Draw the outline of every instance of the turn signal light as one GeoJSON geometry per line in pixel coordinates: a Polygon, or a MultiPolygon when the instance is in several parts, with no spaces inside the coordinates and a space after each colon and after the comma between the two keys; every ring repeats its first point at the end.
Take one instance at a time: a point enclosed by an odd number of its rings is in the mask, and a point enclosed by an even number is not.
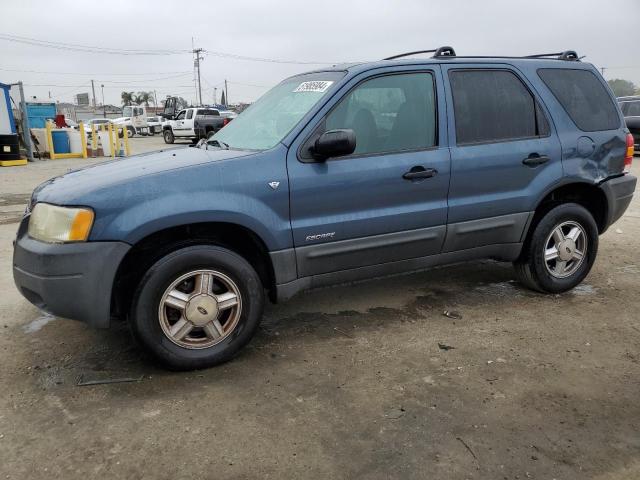
{"type": "Polygon", "coordinates": [[[629,173],[631,168],[634,152],[634,140],[633,136],[629,133],[626,138],[626,152],[624,160],[624,166],[623,173],[629,173]]]}

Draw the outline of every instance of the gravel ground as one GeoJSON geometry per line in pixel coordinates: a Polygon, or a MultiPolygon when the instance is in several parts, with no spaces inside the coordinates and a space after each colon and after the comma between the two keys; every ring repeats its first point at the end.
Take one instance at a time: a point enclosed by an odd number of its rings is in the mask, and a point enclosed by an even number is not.
{"type": "MultiPolygon", "coordinates": [[[[215,478],[520,479],[640,479],[640,295],[640,200],[636,197],[626,215],[601,238],[599,257],[586,282],[568,294],[547,296],[533,293],[516,284],[511,266],[485,260],[405,276],[313,291],[278,306],[268,306],[258,335],[236,360],[220,367],[194,373],[171,373],[160,370],[135,347],[124,324],[103,332],[42,313],[21,297],[13,285],[11,270],[12,239],[29,193],[41,180],[95,160],[58,160],[0,169],[0,386],[0,478],[33,479],[116,478],[141,479],[215,478]],[[132,383],[78,386],[79,381],[132,378],[132,383]]],[[[163,147],[159,137],[132,139],[134,153],[163,147]]]]}

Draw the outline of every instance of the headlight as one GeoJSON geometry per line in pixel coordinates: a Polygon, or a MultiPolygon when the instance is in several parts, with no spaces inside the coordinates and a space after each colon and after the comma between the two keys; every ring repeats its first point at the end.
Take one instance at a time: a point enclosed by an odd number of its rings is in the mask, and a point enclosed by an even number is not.
{"type": "Polygon", "coordinates": [[[45,242],[58,243],[86,241],[90,232],[94,218],[94,214],[92,210],[85,208],[78,208],[62,207],[44,203],[37,203],[34,207],[29,222],[28,233],[31,237],[45,242]]]}

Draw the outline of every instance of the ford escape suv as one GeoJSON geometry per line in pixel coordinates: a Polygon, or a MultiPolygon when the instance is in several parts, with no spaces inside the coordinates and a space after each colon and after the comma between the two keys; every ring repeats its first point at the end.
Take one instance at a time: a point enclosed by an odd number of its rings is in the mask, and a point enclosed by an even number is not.
{"type": "Polygon", "coordinates": [[[554,293],[570,290],[586,277],[596,258],[599,236],[628,208],[637,180],[629,174],[634,146],[614,96],[596,69],[571,51],[523,58],[457,56],[451,47],[441,47],[426,59],[408,59],[406,54],[372,63],[344,65],[290,77],[273,88],[229,125],[195,147],[175,148],[102,164],[54,178],[36,187],[16,237],[13,262],[14,283],[29,301],[48,312],[104,328],[114,319],[127,319],[137,340],[170,369],[202,368],[228,360],[251,339],[260,321],[264,299],[282,301],[302,290],[480,258],[513,262],[518,280],[533,290],[554,293]]]}

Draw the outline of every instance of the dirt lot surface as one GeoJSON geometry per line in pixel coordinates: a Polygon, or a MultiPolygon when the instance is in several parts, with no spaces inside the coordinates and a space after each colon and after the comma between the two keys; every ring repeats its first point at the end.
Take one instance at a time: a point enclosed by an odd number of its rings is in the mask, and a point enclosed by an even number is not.
{"type": "MultiPolygon", "coordinates": [[[[516,283],[510,265],[487,261],[455,266],[400,277],[314,291],[277,306],[268,306],[258,335],[236,360],[224,366],[194,373],[168,373],[138,351],[124,325],[105,331],[93,331],[81,323],[51,317],[32,306],[15,290],[11,270],[12,244],[18,219],[32,189],[46,178],[93,161],[61,160],[0,169],[0,423],[0,478],[27,479],[123,478],[132,479],[230,478],[503,479],[639,479],[640,473],[640,198],[636,197],[624,218],[601,237],[600,250],[594,269],[581,286],[568,294],[547,296],[529,292],[516,283]],[[139,379],[131,383],[78,386],[80,380],[139,379]]],[[[134,152],[163,147],[157,139],[134,139],[134,152]]]]}

